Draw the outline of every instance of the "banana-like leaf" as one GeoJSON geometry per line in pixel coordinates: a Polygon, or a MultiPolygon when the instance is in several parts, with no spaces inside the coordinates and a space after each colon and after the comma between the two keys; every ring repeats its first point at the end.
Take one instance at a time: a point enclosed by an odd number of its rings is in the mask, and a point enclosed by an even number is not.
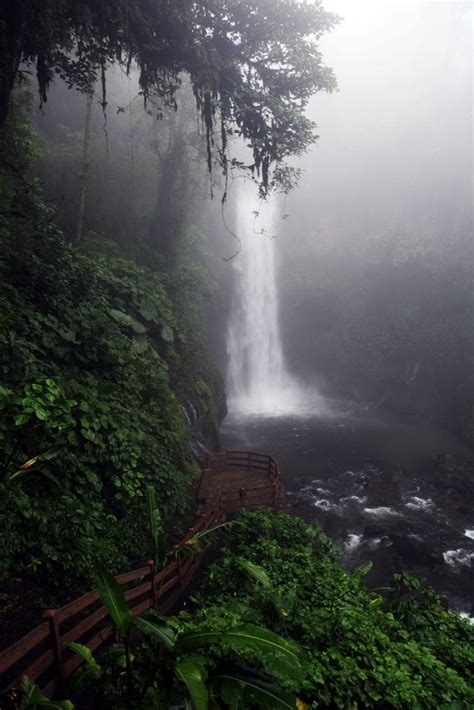
{"type": "Polygon", "coordinates": [[[23,676],[19,684],[18,693],[20,703],[19,707],[24,708],[33,709],[38,708],[42,710],[74,710],[74,706],[70,700],[50,700],[44,695],[36,684],[27,676],[23,676]]]}
{"type": "Polygon", "coordinates": [[[257,581],[266,589],[270,589],[272,586],[271,581],[267,573],[264,568],[248,560],[244,559],[240,559],[236,562],[248,575],[257,581]]]}
{"type": "Polygon", "coordinates": [[[162,621],[159,616],[152,611],[150,611],[140,616],[133,617],[131,623],[146,635],[151,637],[163,645],[170,650],[174,649],[175,643],[175,634],[172,628],[162,621]]]}
{"type": "Polygon", "coordinates": [[[208,710],[209,700],[209,693],[206,684],[202,665],[194,657],[191,656],[180,659],[176,664],[175,669],[175,673],[178,678],[185,683],[193,702],[195,710],[208,710]]]}
{"type": "Polygon", "coordinates": [[[366,561],[354,569],[351,575],[352,578],[360,582],[362,578],[369,573],[373,566],[373,561],[366,561]]]}
{"type": "Polygon", "coordinates": [[[179,637],[176,643],[176,650],[178,654],[199,649],[215,643],[223,644],[232,650],[239,652],[252,650],[263,654],[266,667],[296,678],[301,676],[300,650],[297,644],[281,637],[265,628],[250,624],[246,624],[238,628],[227,631],[202,631],[186,633],[179,637]]]}
{"type": "Polygon", "coordinates": [[[228,521],[197,533],[187,540],[183,546],[178,550],[178,554],[186,555],[199,553],[206,547],[204,546],[211,544],[213,535],[220,529],[234,525],[236,521],[228,521]]]}
{"type": "Polygon", "coordinates": [[[50,472],[45,470],[39,467],[33,469],[31,468],[27,468],[23,469],[21,468],[10,475],[9,480],[12,481],[27,474],[31,475],[34,471],[35,474],[39,473],[59,487],[59,482],[57,478],[50,472]]]}
{"type": "Polygon", "coordinates": [[[83,658],[84,661],[89,665],[94,666],[98,668],[99,666],[91,651],[89,647],[83,644],[76,642],[70,642],[66,645],[76,653],[83,658]]]}
{"type": "Polygon", "coordinates": [[[218,673],[210,679],[212,690],[231,708],[240,708],[257,707],[261,710],[296,710],[296,698],[283,692],[277,684],[263,681],[255,676],[231,671],[218,673]]]}
{"type": "MultiPolygon", "coordinates": [[[[126,669],[126,654],[125,645],[121,643],[111,644],[104,652],[103,655],[104,658],[110,658],[114,664],[120,668],[126,669]]],[[[134,661],[135,657],[133,653],[129,651],[129,659],[131,663],[134,661]]],[[[132,623],[133,619],[129,622],[132,623]]]]}
{"type": "Polygon", "coordinates": [[[374,595],[372,599],[370,600],[369,604],[371,608],[378,608],[383,605],[384,601],[382,597],[374,595]]]}
{"type": "Polygon", "coordinates": [[[107,609],[117,629],[122,636],[127,634],[132,616],[127,605],[122,589],[111,573],[103,567],[99,567],[95,575],[96,586],[102,601],[104,605],[107,609]]]}
{"type": "Polygon", "coordinates": [[[103,671],[94,657],[92,652],[86,645],[76,642],[69,642],[68,647],[84,659],[84,665],[79,666],[68,681],[69,686],[74,693],[81,690],[100,677],[103,671]]]}
{"type": "Polygon", "coordinates": [[[155,490],[153,486],[147,486],[145,497],[148,516],[153,547],[153,558],[158,569],[162,569],[166,554],[164,533],[160,511],[157,503],[155,490]]]}

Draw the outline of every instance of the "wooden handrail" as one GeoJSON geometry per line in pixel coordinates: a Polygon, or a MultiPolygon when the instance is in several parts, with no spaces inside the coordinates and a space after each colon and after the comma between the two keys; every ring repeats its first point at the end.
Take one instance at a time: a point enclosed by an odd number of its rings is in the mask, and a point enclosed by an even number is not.
{"type": "MultiPolygon", "coordinates": [[[[25,673],[49,696],[64,692],[67,679],[82,661],[74,655],[67,649],[68,642],[77,641],[87,644],[92,651],[99,648],[112,637],[113,631],[109,623],[108,612],[100,602],[100,596],[96,590],[92,590],[60,608],[45,612],[45,621],[0,653],[0,694],[16,684],[25,673]]],[[[223,462],[228,467],[242,466],[244,461],[249,470],[265,470],[270,474],[271,483],[234,491],[222,492],[212,502],[212,508],[204,512],[173,549],[177,554],[195,534],[209,529],[226,519],[225,504],[239,502],[242,507],[255,505],[259,494],[267,494],[265,500],[256,503],[275,506],[280,498],[282,487],[278,463],[269,455],[256,452],[228,450],[206,455],[205,467],[218,469],[223,462]]],[[[191,554],[182,561],[178,553],[175,560],[155,574],[153,560],[140,568],[119,575],[115,578],[123,588],[132,613],[137,614],[152,607],[162,613],[169,613],[200,566],[202,553],[191,554]]]]}

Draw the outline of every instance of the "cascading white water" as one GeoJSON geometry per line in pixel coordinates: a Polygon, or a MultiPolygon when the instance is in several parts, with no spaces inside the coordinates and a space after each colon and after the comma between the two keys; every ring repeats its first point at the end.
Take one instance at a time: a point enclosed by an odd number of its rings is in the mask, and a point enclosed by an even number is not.
{"type": "Polygon", "coordinates": [[[233,308],[227,334],[227,345],[229,360],[227,388],[231,407],[236,411],[251,413],[275,413],[287,410],[294,395],[294,384],[285,367],[279,326],[274,234],[276,205],[260,205],[254,184],[244,184],[239,187],[237,199],[237,234],[241,242],[241,251],[234,263],[237,284],[233,308]]]}

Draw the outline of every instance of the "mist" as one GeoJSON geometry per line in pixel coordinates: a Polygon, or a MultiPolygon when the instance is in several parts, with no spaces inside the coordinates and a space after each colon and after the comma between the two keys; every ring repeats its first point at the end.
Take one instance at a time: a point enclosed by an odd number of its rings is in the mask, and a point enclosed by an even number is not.
{"type": "MultiPolygon", "coordinates": [[[[272,394],[284,404],[283,413],[269,407],[265,415],[244,418],[230,405],[230,414],[223,424],[224,443],[231,445],[273,448],[290,473],[286,482],[294,511],[319,524],[342,544],[347,564],[357,564],[368,556],[377,563],[369,578],[374,584],[386,582],[388,570],[416,569],[449,596],[451,604],[472,615],[472,544],[468,535],[474,498],[472,458],[474,373],[473,230],[472,6],[468,3],[390,2],[328,2],[326,8],[339,14],[342,21],[320,41],[324,59],[337,75],[338,92],[317,94],[310,102],[308,114],[317,125],[318,140],[308,153],[292,163],[302,171],[298,186],[288,194],[272,199],[273,225],[263,236],[255,226],[243,246],[254,256],[259,242],[270,239],[275,250],[278,318],[284,370],[295,385],[289,401],[282,386],[272,394]]],[[[229,306],[227,319],[241,327],[240,309],[246,298],[239,297],[239,306],[229,306]]],[[[268,278],[263,267],[257,281],[268,278]]]]}
{"type": "MultiPolygon", "coordinates": [[[[441,216],[453,220],[448,226],[453,230],[462,219],[472,219],[472,8],[466,3],[413,2],[402,3],[380,2],[330,3],[329,7],[341,15],[341,24],[320,42],[325,58],[336,73],[339,91],[331,95],[320,94],[313,98],[309,111],[320,136],[317,145],[300,163],[305,173],[301,182],[301,191],[311,191],[322,220],[339,217],[349,241],[357,229],[373,231],[395,220],[422,227],[428,219],[441,216]]],[[[299,192],[288,201],[289,212],[298,196],[299,192]]]]}
{"type": "Polygon", "coordinates": [[[474,422],[473,3],[375,0],[120,0],[20,0],[0,6],[0,612],[0,706],[74,708],[216,707],[421,708],[474,707],[472,652],[474,637],[474,422]]]}
{"type": "Polygon", "coordinates": [[[472,158],[472,8],[464,3],[332,3],[327,7],[342,17],[340,24],[320,42],[325,58],[337,75],[338,93],[315,96],[308,112],[317,125],[318,143],[297,165],[303,170],[299,185],[281,204],[278,239],[281,320],[287,363],[306,382],[316,382],[328,395],[361,399],[373,406],[384,401],[407,416],[441,418],[457,431],[471,431],[472,371],[473,344],[471,340],[473,305],[470,289],[473,259],[472,158]]]}

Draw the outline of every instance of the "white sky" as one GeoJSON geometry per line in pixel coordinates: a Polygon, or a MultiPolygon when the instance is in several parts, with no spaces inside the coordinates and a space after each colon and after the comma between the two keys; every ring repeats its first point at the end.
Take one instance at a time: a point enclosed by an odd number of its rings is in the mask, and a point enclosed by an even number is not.
{"type": "Polygon", "coordinates": [[[442,195],[465,211],[472,197],[473,163],[472,145],[473,49],[473,2],[425,2],[418,0],[391,2],[387,0],[323,0],[325,9],[336,12],[344,18],[331,34],[324,37],[320,45],[326,63],[334,69],[338,80],[339,92],[331,95],[319,94],[311,102],[310,115],[316,121],[320,138],[317,145],[303,161],[306,172],[301,189],[310,187],[323,203],[338,202],[338,209],[351,209],[355,204],[373,210],[376,203],[387,209],[387,217],[397,219],[406,208],[415,209],[415,202],[423,209],[442,195]]]}

